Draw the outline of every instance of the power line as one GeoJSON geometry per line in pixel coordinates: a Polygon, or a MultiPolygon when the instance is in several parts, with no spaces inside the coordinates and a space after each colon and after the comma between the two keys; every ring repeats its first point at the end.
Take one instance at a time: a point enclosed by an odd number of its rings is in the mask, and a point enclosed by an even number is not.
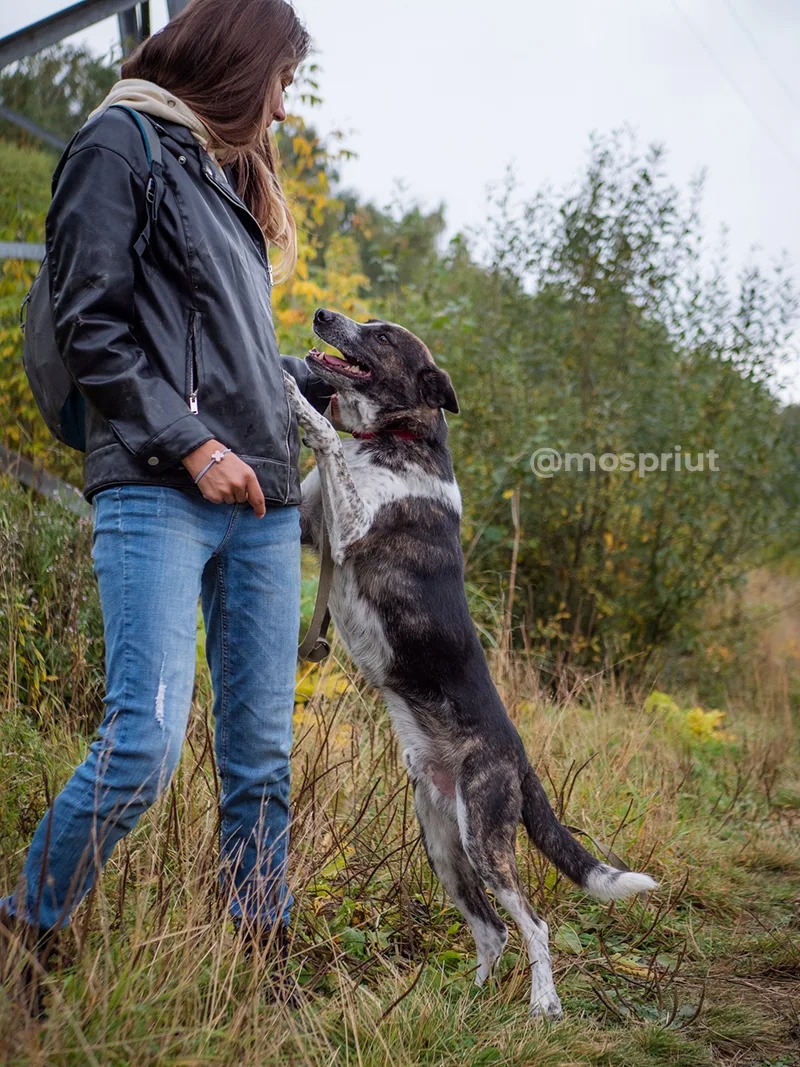
{"type": "Polygon", "coordinates": [[[759,45],[749,28],[743,21],[731,0],[723,0],[726,6],[742,32],[747,38],[767,69],[790,101],[796,108],[800,109],[800,101],[792,89],[778,73],[769,58],[759,45]]]}
{"type": "Polygon", "coordinates": [[[671,0],[672,6],[678,11],[723,77],[739,98],[756,122],[768,135],[775,145],[788,161],[800,172],[800,162],[789,150],[785,144],[772,128],[754,108],[720,61],[697,26],[676,0],[671,0]]]}

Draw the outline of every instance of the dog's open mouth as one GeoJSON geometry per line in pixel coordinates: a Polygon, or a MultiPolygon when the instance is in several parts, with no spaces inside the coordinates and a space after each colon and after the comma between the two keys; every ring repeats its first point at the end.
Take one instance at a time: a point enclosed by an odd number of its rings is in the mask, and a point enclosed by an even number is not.
{"type": "Polygon", "coordinates": [[[313,361],[328,369],[352,378],[363,379],[371,377],[371,370],[356,360],[344,355],[337,355],[326,352],[322,352],[316,348],[311,348],[307,356],[313,361]]]}

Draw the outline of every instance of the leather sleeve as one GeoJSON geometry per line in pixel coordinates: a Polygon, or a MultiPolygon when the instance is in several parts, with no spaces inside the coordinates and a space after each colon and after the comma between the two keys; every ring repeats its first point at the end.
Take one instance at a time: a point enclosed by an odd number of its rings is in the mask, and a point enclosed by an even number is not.
{"type": "MultiPolygon", "coordinates": [[[[197,415],[190,414],[184,396],[154,372],[146,353],[138,343],[132,327],[136,262],[134,245],[146,222],[145,181],[119,150],[93,142],[89,135],[80,139],[61,172],[46,223],[46,241],[55,337],[67,368],[85,399],[110,425],[117,439],[154,474],[169,467],[214,436],[197,415]]],[[[139,133],[130,122],[130,134],[122,148],[134,159],[145,156],[139,133]]]]}
{"type": "Polygon", "coordinates": [[[284,369],[294,377],[301,391],[306,398],[318,412],[324,413],[332,397],[337,392],[331,385],[312,372],[303,359],[294,357],[282,355],[281,359],[284,369]]]}

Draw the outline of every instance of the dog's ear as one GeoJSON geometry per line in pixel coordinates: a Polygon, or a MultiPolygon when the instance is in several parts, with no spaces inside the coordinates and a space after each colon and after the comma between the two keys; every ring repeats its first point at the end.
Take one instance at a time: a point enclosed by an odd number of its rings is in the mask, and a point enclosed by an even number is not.
{"type": "Polygon", "coordinates": [[[429,366],[422,370],[419,377],[419,385],[421,397],[426,404],[433,408],[442,408],[455,414],[459,412],[458,402],[449,376],[446,372],[435,366],[429,366]]]}

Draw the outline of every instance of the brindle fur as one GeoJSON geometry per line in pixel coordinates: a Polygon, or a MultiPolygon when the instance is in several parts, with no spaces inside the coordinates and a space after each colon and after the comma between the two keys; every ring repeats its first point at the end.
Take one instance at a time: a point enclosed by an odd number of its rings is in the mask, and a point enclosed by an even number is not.
{"type": "Polygon", "coordinates": [[[415,808],[429,862],[471,927],[478,951],[477,983],[484,983],[507,941],[508,931],[486,893],[487,888],[521,928],[532,970],[530,1007],[533,1015],[557,1019],[563,1011],[551,975],[547,924],[535,914],[522,891],[515,858],[516,829],[522,821],[534,843],[570,878],[601,899],[631,895],[656,885],[647,875],[615,871],[589,854],[558,821],[495,688],[467,606],[460,535],[460,500],[448,447],[444,408],[457,413],[458,405],[449,377],[437,367],[424,343],[400,326],[378,322],[359,325],[337,313],[321,310],[315,316],[315,332],[361,368],[355,377],[345,365],[331,367],[310,353],[308,364],[338,390],[339,420],[346,430],[373,434],[369,439],[341,440],[331,424],[310,407],[287,375],[289,397],[318,466],[303,482],[302,523],[304,541],[319,552],[323,514],[335,564],[330,600],[331,614],[341,638],[366,678],[382,692],[403,748],[403,756],[414,790],[415,808]],[[415,440],[394,435],[397,430],[415,434],[415,440]]]}

